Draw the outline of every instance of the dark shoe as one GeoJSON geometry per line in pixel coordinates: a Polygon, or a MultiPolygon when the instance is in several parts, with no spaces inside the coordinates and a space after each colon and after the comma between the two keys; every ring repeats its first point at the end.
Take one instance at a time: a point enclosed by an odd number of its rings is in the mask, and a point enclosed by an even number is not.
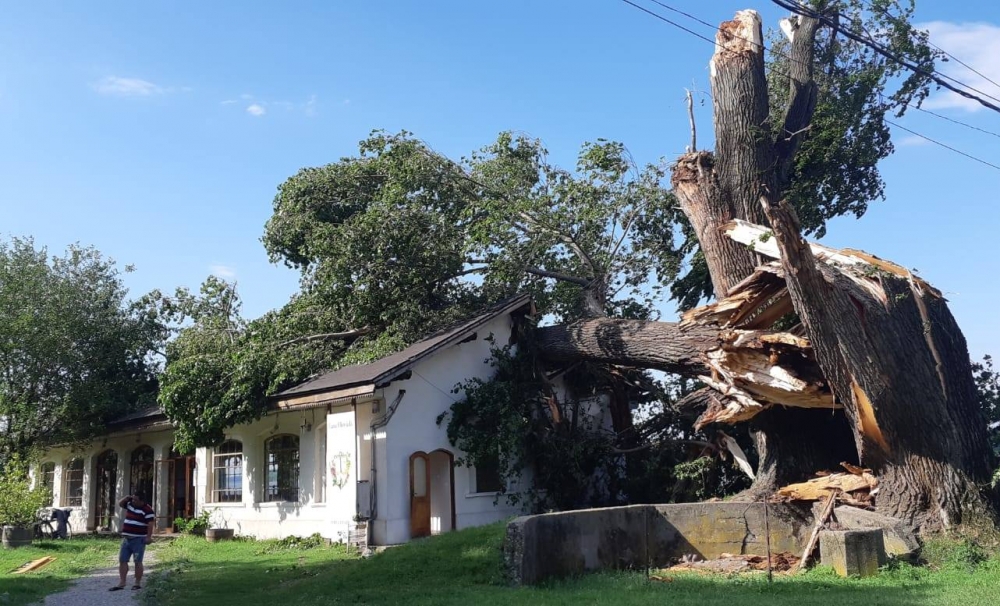
{"type": "Polygon", "coordinates": [[[124,586],[114,586],[110,588],[109,591],[119,591],[124,589],[124,586]]]}

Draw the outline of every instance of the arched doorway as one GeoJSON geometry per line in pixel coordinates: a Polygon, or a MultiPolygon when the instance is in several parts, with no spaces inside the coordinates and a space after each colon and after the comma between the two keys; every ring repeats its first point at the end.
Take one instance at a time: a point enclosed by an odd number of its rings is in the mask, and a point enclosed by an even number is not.
{"type": "Polygon", "coordinates": [[[168,470],[167,524],[172,527],[177,518],[188,519],[194,517],[195,497],[195,475],[196,459],[195,455],[182,455],[172,447],[167,465],[168,470]]]}
{"type": "Polygon", "coordinates": [[[431,534],[438,534],[455,530],[454,459],[453,454],[446,450],[440,449],[430,453],[431,499],[431,534]]]}
{"type": "Polygon", "coordinates": [[[410,513],[410,538],[418,538],[453,530],[455,525],[453,455],[445,450],[436,450],[430,453],[419,451],[412,454],[409,459],[410,513]]]}
{"type": "Polygon", "coordinates": [[[116,509],[116,493],[118,458],[117,452],[108,449],[97,456],[95,466],[95,486],[96,490],[95,513],[95,523],[97,531],[111,531],[116,509]]]}

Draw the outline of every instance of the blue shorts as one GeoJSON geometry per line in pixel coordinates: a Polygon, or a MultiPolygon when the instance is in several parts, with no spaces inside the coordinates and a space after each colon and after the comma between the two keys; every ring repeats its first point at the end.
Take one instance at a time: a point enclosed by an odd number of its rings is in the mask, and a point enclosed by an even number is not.
{"type": "Polygon", "coordinates": [[[128,563],[131,556],[135,564],[142,564],[144,553],[146,548],[145,537],[123,537],[119,554],[119,563],[128,563]]]}

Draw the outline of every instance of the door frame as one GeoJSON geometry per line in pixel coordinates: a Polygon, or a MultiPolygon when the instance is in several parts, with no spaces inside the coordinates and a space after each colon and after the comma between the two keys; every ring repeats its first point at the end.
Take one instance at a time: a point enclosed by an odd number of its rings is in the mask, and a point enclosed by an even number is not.
{"type": "Polygon", "coordinates": [[[113,521],[117,507],[117,493],[118,471],[120,458],[117,452],[113,449],[108,448],[99,453],[94,459],[94,471],[95,479],[94,483],[95,503],[93,524],[96,531],[113,531],[113,521]],[[109,453],[114,456],[114,463],[110,468],[103,465],[104,459],[109,453]],[[107,492],[107,501],[103,500],[104,492],[107,492]],[[104,477],[110,471],[110,478],[104,477]],[[106,521],[106,525],[101,524],[106,521]]]}
{"type": "Polygon", "coordinates": [[[410,539],[431,536],[431,492],[430,469],[430,455],[423,451],[416,451],[410,455],[408,465],[409,485],[410,539]],[[424,461],[424,498],[426,502],[426,533],[423,526],[417,527],[414,522],[417,514],[415,503],[417,498],[414,474],[414,463],[418,458],[424,461]]]}

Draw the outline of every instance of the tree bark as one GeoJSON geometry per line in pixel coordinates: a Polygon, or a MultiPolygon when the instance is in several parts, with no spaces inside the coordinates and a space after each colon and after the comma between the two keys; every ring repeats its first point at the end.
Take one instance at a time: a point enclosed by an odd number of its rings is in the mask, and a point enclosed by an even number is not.
{"type": "Polygon", "coordinates": [[[822,272],[809,245],[802,239],[799,225],[788,203],[762,198],[762,205],[771,222],[791,298],[814,347],[819,364],[850,419],[860,463],[872,469],[880,483],[876,504],[877,510],[932,530],[982,518],[994,522],[994,496],[983,493],[995,461],[986,434],[986,422],[979,407],[965,339],[940,293],[902,267],[865,255],[872,263],[854,274],[822,272]]]}
{"type": "MultiPolygon", "coordinates": [[[[818,22],[814,19],[801,19],[791,48],[790,99],[779,135],[775,137],[769,121],[768,92],[765,71],[760,17],[753,11],[739,11],[734,20],[721,24],[716,37],[717,47],[710,64],[716,152],[689,153],[680,157],[673,168],[671,181],[683,211],[693,226],[710,271],[716,296],[720,299],[730,294],[735,286],[751,275],[763,260],[749,248],[738,244],[723,235],[724,228],[732,219],[740,219],[766,226],[766,218],[759,204],[760,193],[765,190],[779,191],[784,187],[794,153],[815,108],[816,92],[812,77],[812,53],[818,22]]],[[[750,429],[762,461],[751,493],[762,494],[775,490],[777,478],[792,477],[801,480],[816,471],[814,443],[807,434],[782,432],[768,423],[757,423],[750,429]]],[[[821,433],[835,433],[837,428],[818,418],[824,427],[821,433]]]]}

